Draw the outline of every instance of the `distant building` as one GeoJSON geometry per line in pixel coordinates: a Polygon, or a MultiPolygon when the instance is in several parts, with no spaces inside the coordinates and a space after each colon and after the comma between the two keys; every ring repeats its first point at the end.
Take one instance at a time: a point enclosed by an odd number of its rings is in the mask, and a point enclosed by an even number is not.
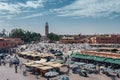
{"type": "Polygon", "coordinates": [[[105,35],[92,37],[90,39],[90,43],[95,44],[103,44],[101,43],[106,44],[120,44],[120,35],[118,34],[119,35],[111,34],[109,35],[105,35]]]}
{"type": "Polygon", "coordinates": [[[49,29],[48,22],[46,22],[45,27],[45,34],[46,38],[49,33],[49,29]]]}
{"type": "Polygon", "coordinates": [[[82,43],[86,42],[85,37],[84,35],[66,35],[68,36],[63,36],[61,40],[60,39],[60,43],[82,43]]]}
{"type": "Polygon", "coordinates": [[[12,47],[15,47],[24,43],[20,38],[0,38],[0,49],[2,49],[6,50],[12,47]]]}

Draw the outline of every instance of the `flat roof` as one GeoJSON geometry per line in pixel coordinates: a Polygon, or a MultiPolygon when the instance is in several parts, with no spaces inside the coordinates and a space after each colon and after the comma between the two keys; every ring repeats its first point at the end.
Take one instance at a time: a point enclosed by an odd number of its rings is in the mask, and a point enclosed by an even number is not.
{"type": "Polygon", "coordinates": [[[47,66],[43,66],[41,67],[37,67],[37,68],[42,70],[46,70],[54,68],[55,67],[47,66]]]}
{"type": "Polygon", "coordinates": [[[34,67],[40,67],[45,65],[37,64],[33,64],[29,66],[34,67]]]}
{"type": "Polygon", "coordinates": [[[59,67],[64,66],[62,64],[58,63],[54,64],[49,66],[55,67],[59,67]]]}

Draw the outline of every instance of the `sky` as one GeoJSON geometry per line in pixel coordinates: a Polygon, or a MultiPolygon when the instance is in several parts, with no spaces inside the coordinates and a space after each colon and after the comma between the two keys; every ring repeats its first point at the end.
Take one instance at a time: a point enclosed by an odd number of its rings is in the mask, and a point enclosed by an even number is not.
{"type": "Polygon", "coordinates": [[[2,29],[6,29],[9,33],[11,29],[17,28],[21,28],[25,30],[28,30],[33,32],[37,32],[43,35],[44,35],[45,25],[46,22],[48,22],[49,28],[49,32],[52,32],[58,34],[66,34],[64,35],[70,34],[74,34],[72,35],[79,34],[114,34],[112,33],[119,34],[120,32],[120,0],[0,0],[0,32],[2,29]]]}

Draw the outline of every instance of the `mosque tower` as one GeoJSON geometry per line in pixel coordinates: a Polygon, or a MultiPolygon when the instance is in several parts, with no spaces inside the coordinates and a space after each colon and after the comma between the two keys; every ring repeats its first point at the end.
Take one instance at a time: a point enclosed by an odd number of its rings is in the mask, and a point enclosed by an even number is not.
{"type": "Polygon", "coordinates": [[[45,34],[46,38],[49,33],[49,29],[48,22],[46,22],[45,27],[45,34]]]}

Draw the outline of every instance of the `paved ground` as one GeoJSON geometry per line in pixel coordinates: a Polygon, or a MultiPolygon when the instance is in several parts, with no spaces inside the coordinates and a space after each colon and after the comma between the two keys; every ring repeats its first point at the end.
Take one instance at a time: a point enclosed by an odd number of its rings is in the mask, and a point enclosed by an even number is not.
{"type": "MultiPolygon", "coordinates": [[[[46,78],[39,76],[39,79],[36,79],[35,75],[28,73],[27,76],[23,76],[22,74],[23,72],[23,68],[21,69],[18,68],[18,73],[15,73],[14,67],[10,68],[8,65],[8,63],[6,66],[2,66],[4,65],[0,66],[0,80],[8,80],[6,79],[11,80],[46,80],[46,78]]],[[[95,75],[97,74],[91,74],[87,75],[90,76],[86,78],[86,77],[79,76],[78,74],[72,74],[71,71],[69,76],[70,80],[120,80],[120,79],[112,77],[107,77],[107,76],[103,74],[97,75],[99,74],[95,75]]],[[[59,76],[56,77],[49,80],[57,80],[59,76]]],[[[61,68],[61,71],[65,71],[68,69],[64,68],[61,68]]],[[[24,62],[26,62],[26,60],[22,59],[20,59],[24,62]]]]}

